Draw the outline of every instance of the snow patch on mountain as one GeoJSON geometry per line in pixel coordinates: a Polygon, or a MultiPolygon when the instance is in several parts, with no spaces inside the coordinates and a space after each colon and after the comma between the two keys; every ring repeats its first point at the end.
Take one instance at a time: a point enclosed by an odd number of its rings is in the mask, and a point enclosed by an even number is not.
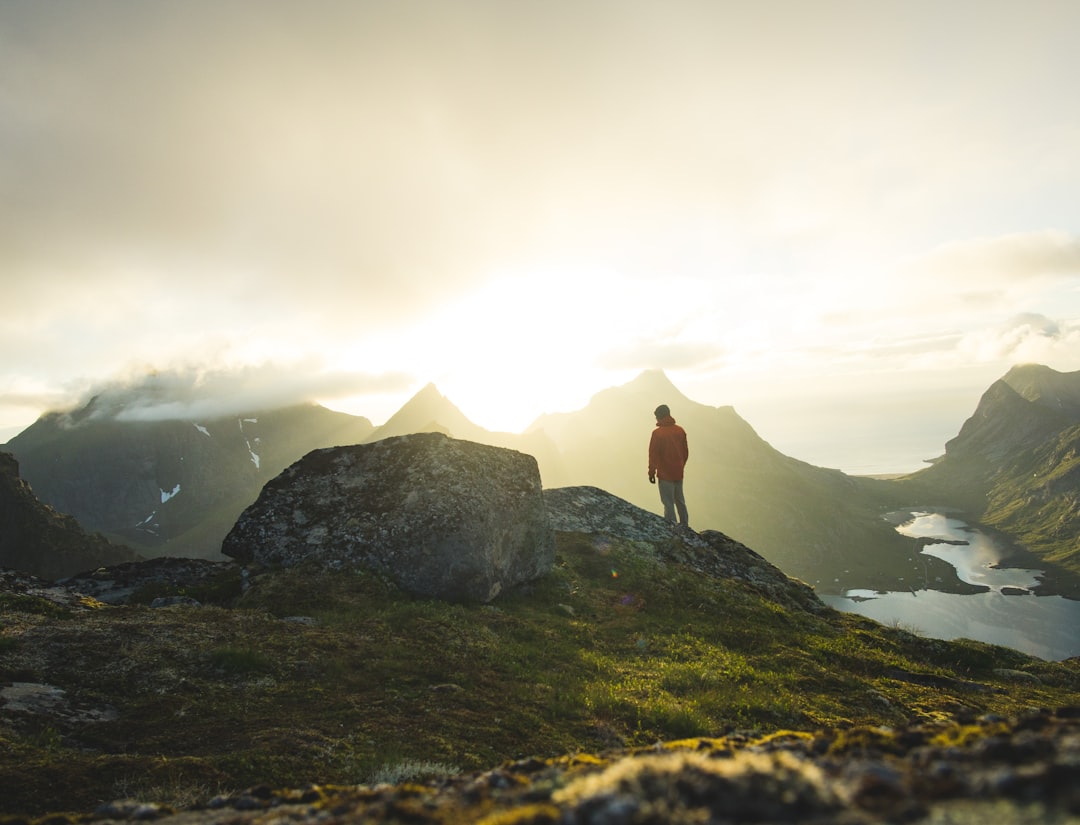
{"type": "MultiPolygon", "coordinates": [[[[260,456],[252,449],[251,441],[245,437],[245,444],[248,450],[252,462],[256,468],[260,470],[261,462],[260,456]]],[[[258,418],[246,418],[237,420],[242,434],[244,433],[244,423],[258,423],[258,418]]],[[[259,438],[253,439],[257,445],[259,442],[259,438]]]]}
{"type": "Polygon", "coordinates": [[[154,521],[157,515],[157,511],[152,511],[144,520],[135,525],[135,530],[140,530],[153,535],[158,535],[160,525],[154,521]]]}

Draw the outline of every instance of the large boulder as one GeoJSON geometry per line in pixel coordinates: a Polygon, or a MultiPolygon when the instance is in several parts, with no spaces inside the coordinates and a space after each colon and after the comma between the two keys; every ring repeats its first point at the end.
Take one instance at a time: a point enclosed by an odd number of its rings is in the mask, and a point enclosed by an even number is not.
{"type": "Polygon", "coordinates": [[[290,566],[309,559],[327,565],[364,565],[385,573],[409,593],[453,600],[490,602],[502,589],[540,577],[554,562],[554,534],[548,522],[537,463],[534,457],[511,450],[454,439],[439,433],[423,433],[384,439],[375,443],[314,450],[265,485],[257,501],[244,511],[222,545],[222,553],[239,561],[290,566]]]}

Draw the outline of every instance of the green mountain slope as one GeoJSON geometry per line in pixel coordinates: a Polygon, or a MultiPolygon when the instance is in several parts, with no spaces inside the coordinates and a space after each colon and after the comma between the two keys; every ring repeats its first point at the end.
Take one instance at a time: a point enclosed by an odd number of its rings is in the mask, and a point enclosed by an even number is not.
{"type": "Polygon", "coordinates": [[[1042,365],[1027,365],[1013,369],[985,392],[972,416],[964,424],[956,438],[947,443],[945,456],[933,466],[917,472],[905,480],[914,496],[962,508],[971,519],[999,529],[1042,560],[1064,570],[1063,589],[1080,593],[1080,372],[1060,373],[1042,365]]]}
{"type": "Polygon", "coordinates": [[[56,604],[56,594],[9,580],[0,591],[5,616],[0,638],[0,691],[14,691],[0,713],[0,777],[4,813],[30,815],[63,810],[86,811],[120,796],[186,803],[251,786],[302,787],[308,783],[352,783],[491,767],[511,758],[545,759],[695,736],[760,736],[783,730],[897,724],[906,720],[1067,705],[1080,691],[1079,664],[1042,662],[1003,648],[928,640],[824,607],[801,585],[787,581],[747,548],[714,534],[707,549],[680,539],[652,542],[560,531],[555,569],[533,585],[505,594],[492,604],[471,606],[408,598],[382,579],[364,571],[330,572],[299,568],[259,573],[242,594],[240,569],[227,567],[217,580],[188,587],[146,587],[129,605],[88,607],[85,599],[56,604]],[[169,592],[199,598],[204,607],[148,608],[145,602],[169,592]]]}
{"type": "Polygon", "coordinates": [[[1080,575],[1080,425],[1073,425],[1038,447],[1014,458],[995,478],[988,492],[983,521],[1011,535],[1040,557],[1080,575]]]}

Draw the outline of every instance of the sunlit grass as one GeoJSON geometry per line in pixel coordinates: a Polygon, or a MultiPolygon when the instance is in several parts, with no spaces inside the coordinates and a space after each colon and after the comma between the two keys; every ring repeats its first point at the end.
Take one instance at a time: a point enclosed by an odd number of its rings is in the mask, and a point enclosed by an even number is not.
{"type": "Polygon", "coordinates": [[[236,607],[154,610],[138,606],[53,615],[34,602],[16,603],[20,625],[33,629],[33,644],[11,626],[0,645],[0,681],[37,681],[63,688],[86,706],[116,708],[115,718],[90,725],[0,731],[11,747],[0,759],[0,778],[28,801],[42,796],[49,776],[63,770],[70,807],[90,808],[118,784],[144,772],[148,789],[175,787],[177,798],[197,788],[365,782],[381,774],[482,769],[513,758],[549,757],[689,738],[867,724],[891,724],[964,706],[1003,714],[1023,707],[1066,705],[1080,687],[1076,665],[1044,663],[989,645],[938,642],[828,609],[819,615],[765,599],[745,583],[711,578],[663,561],[652,546],[561,534],[556,565],[550,574],[485,606],[408,597],[379,574],[299,568],[262,573],[236,607]],[[995,689],[968,693],[900,679],[905,672],[981,681],[995,689]],[[1003,666],[1037,673],[1038,683],[1003,683],[994,673],[1003,666]]]}

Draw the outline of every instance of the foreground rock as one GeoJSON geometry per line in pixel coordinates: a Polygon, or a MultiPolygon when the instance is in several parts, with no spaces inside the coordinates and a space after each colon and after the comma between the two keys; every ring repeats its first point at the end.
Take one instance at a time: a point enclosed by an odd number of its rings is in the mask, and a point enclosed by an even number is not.
{"type": "Polygon", "coordinates": [[[312,451],[266,485],[256,502],[243,513],[223,544],[222,553],[239,561],[291,566],[310,559],[331,566],[369,565],[393,579],[402,589],[417,595],[454,600],[491,601],[502,589],[540,577],[554,562],[554,535],[548,522],[536,459],[523,453],[449,438],[437,432],[388,438],[376,443],[312,451]]]}
{"type": "Polygon", "coordinates": [[[753,550],[718,531],[708,530],[699,533],[673,525],[660,516],[636,506],[604,490],[589,485],[545,490],[544,495],[548,508],[550,522],[554,530],[629,539],[654,548],[666,561],[680,563],[709,576],[743,581],[769,600],[794,608],[819,613],[830,610],[817,596],[809,585],[788,576],[753,550]]]}
{"type": "Polygon", "coordinates": [[[1013,719],[989,716],[919,724],[900,729],[869,728],[781,734],[754,739],[746,737],[689,740],[629,753],[512,762],[490,771],[458,775],[424,783],[345,787],[310,786],[292,791],[264,787],[210,801],[207,805],[179,812],[146,803],[118,801],[101,807],[92,820],[103,823],[153,819],[163,825],[285,823],[513,823],[517,825],[612,825],[768,822],[813,825],[865,825],[882,822],[1023,825],[1036,823],[1065,825],[1080,821],[1080,707],[1034,712],[1013,719]]]}
{"type": "Polygon", "coordinates": [[[159,591],[173,593],[198,593],[202,591],[221,590],[223,585],[231,586],[235,580],[235,592],[239,595],[241,583],[247,580],[247,573],[235,564],[227,562],[215,562],[199,559],[168,557],[101,568],[57,581],[56,585],[68,591],[84,595],[108,605],[126,604],[139,597],[159,591]]]}

